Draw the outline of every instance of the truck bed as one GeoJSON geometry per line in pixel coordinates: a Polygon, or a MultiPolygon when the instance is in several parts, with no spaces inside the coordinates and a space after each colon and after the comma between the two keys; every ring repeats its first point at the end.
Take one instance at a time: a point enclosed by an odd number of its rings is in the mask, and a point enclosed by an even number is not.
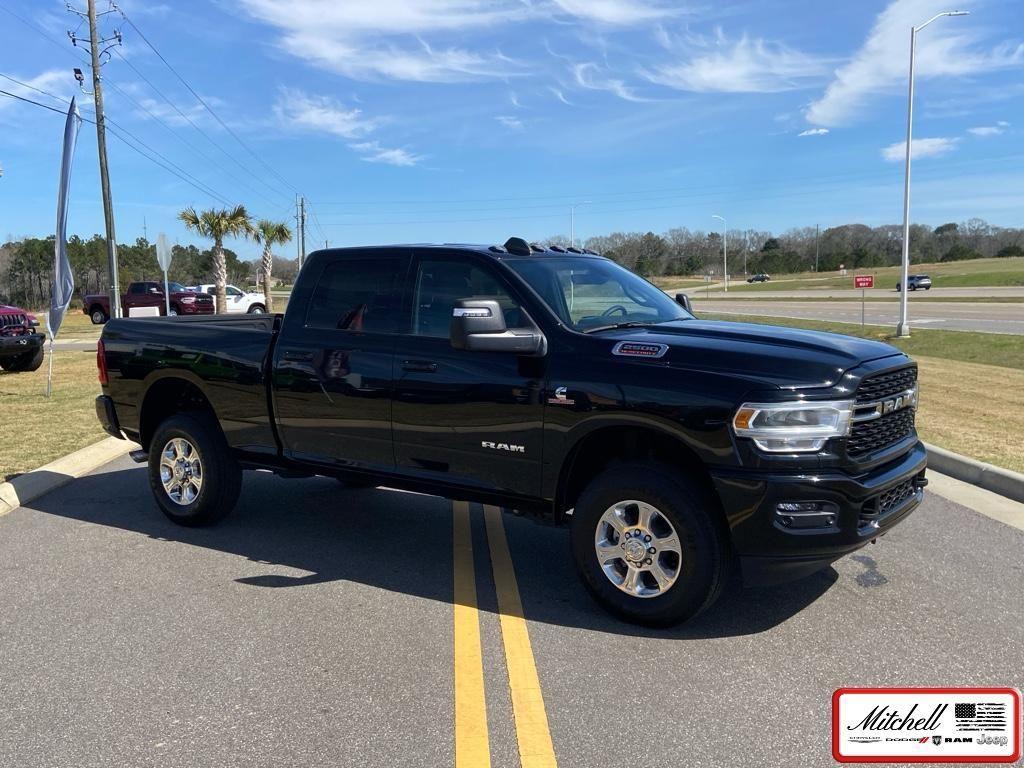
{"type": "MultiPolygon", "coordinates": [[[[122,428],[137,440],[145,426],[138,423],[143,396],[160,397],[162,392],[155,384],[159,379],[171,376],[188,380],[205,395],[217,413],[230,446],[243,451],[276,452],[278,444],[270,412],[267,384],[268,361],[281,320],[281,315],[208,315],[112,319],[105,325],[101,340],[105,348],[110,387],[122,428]]],[[[173,396],[169,388],[162,396],[173,396]]]]}

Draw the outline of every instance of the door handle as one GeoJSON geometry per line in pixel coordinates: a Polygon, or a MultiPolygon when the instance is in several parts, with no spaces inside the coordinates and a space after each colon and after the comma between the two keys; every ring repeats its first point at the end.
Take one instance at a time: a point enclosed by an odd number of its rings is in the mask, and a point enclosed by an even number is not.
{"type": "Polygon", "coordinates": [[[406,371],[413,372],[423,372],[432,373],[437,371],[438,367],[437,363],[423,360],[404,360],[401,364],[401,368],[406,371]]]}
{"type": "Polygon", "coordinates": [[[283,356],[284,361],[297,362],[311,362],[314,356],[312,352],[286,351],[283,356]]]}

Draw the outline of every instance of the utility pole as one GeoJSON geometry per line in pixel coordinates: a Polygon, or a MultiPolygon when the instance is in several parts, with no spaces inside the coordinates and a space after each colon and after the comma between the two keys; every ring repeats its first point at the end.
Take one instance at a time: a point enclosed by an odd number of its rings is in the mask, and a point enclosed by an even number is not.
{"type": "Polygon", "coordinates": [[[144,215],[143,223],[144,239],[148,244],[148,233],[146,221],[146,217],[144,215]]]}
{"type": "Polygon", "coordinates": [[[723,241],[723,262],[724,284],[724,291],[727,292],[729,284],[728,275],[727,250],[727,222],[725,217],[716,214],[711,217],[723,221],[723,229],[722,233],[723,241]]]}
{"type": "MultiPolygon", "coordinates": [[[[105,133],[105,121],[101,79],[101,58],[112,47],[121,43],[120,31],[115,31],[112,38],[99,38],[97,18],[113,11],[113,9],[97,15],[95,0],[87,0],[87,12],[83,14],[69,6],[69,10],[79,16],[85,15],[88,19],[93,91],[95,106],[97,139],[101,184],[101,190],[104,212],[110,284],[110,317],[122,317],[117,259],[117,250],[113,207],[110,186],[105,133]],[[100,46],[107,43],[112,43],[101,51],[100,46]]],[[[77,40],[73,32],[68,33],[73,44],[77,46],[77,40]]],[[[81,84],[83,79],[76,70],[76,76],[81,84]]]]}
{"type": "Polygon", "coordinates": [[[306,251],[305,242],[305,237],[306,215],[304,201],[304,197],[299,196],[299,215],[300,219],[299,234],[299,246],[300,250],[299,259],[299,270],[301,270],[305,260],[306,251]]]}
{"type": "Polygon", "coordinates": [[[295,239],[296,247],[296,255],[297,269],[301,268],[302,260],[302,250],[300,240],[301,223],[300,221],[299,196],[296,192],[295,205],[295,216],[296,226],[295,231],[296,235],[295,239]]]}
{"type": "Polygon", "coordinates": [[[815,273],[819,272],[819,226],[820,225],[816,224],[815,249],[815,273]]]}

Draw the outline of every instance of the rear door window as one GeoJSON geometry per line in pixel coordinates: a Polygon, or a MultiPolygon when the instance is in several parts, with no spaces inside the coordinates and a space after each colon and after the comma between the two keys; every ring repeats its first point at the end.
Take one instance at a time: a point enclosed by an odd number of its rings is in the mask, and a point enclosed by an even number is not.
{"type": "Polygon", "coordinates": [[[342,259],[329,264],[323,270],[312,295],[307,312],[305,325],[311,328],[330,329],[376,333],[394,333],[398,330],[402,313],[401,302],[401,289],[408,259],[399,255],[374,256],[342,259]]]}

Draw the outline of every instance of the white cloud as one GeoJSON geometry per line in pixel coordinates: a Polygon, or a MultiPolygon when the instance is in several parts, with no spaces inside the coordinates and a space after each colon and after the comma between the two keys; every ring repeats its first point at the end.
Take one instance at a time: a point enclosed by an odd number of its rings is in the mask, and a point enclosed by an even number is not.
{"type": "Polygon", "coordinates": [[[988,137],[1003,134],[1010,125],[1009,121],[1001,120],[990,126],[986,126],[972,127],[967,129],[970,134],[980,137],[988,137]]]}
{"type": "Polygon", "coordinates": [[[549,90],[556,98],[558,100],[564,104],[572,106],[571,102],[565,97],[564,93],[560,89],[553,87],[549,86],[549,90]]]}
{"type": "Polygon", "coordinates": [[[608,91],[627,101],[641,102],[648,100],[639,96],[621,79],[602,75],[599,66],[593,62],[576,63],[572,67],[573,75],[577,84],[585,89],[608,91]]]}
{"type": "MultiPolygon", "coordinates": [[[[142,119],[155,118],[171,125],[179,127],[189,125],[189,121],[195,123],[205,117],[205,109],[202,105],[197,103],[192,106],[179,107],[181,113],[165,102],[147,97],[136,99],[144,109],[138,114],[142,119]]],[[[212,97],[204,96],[205,101],[215,107],[218,100],[212,97]]]]}
{"type": "Polygon", "coordinates": [[[555,4],[565,12],[583,19],[614,25],[631,25],[680,14],[681,10],[677,7],[653,4],[636,0],[554,0],[555,4]]]}
{"type": "Polygon", "coordinates": [[[282,88],[273,107],[275,114],[282,124],[295,126],[348,139],[358,138],[371,132],[381,123],[379,119],[366,118],[359,108],[346,108],[331,97],[314,95],[295,89],[282,88]]]}
{"type": "Polygon", "coordinates": [[[254,17],[278,29],[281,34],[279,45],[289,53],[325,69],[354,79],[371,80],[383,78],[421,82],[452,82],[514,75],[520,67],[500,53],[483,53],[456,47],[431,45],[426,38],[431,34],[456,33],[524,20],[537,12],[529,6],[512,0],[376,0],[370,2],[323,0],[242,0],[242,6],[254,17]]]}
{"type": "MultiPolygon", "coordinates": [[[[24,77],[13,75],[14,79],[26,84],[21,85],[5,78],[0,78],[0,87],[4,90],[22,97],[59,107],[63,106],[65,113],[68,105],[54,104],[53,100],[33,89],[38,89],[69,101],[75,91],[73,78],[68,70],[47,70],[33,77],[24,77]]],[[[0,110],[18,104],[17,100],[4,97],[0,99],[0,110]]],[[[79,94],[79,107],[87,106],[91,100],[86,99],[79,94]]]]}
{"type": "MultiPolygon", "coordinates": [[[[894,0],[878,17],[866,40],[850,61],[837,69],[833,79],[822,96],[809,106],[805,116],[811,124],[833,127],[851,122],[863,113],[871,97],[880,93],[896,92],[906,84],[910,27],[925,21],[936,13],[946,9],[945,0],[894,0]]],[[[948,18],[939,20],[920,34],[917,41],[916,78],[922,79],[938,76],[961,76],[1024,64],[1024,45],[1003,44],[986,50],[979,47],[979,34],[967,18],[948,18]]]]}
{"type": "MultiPolygon", "coordinates": [[[[937,137],[939,138],[929,138],[913,139],[911,146],[911,156],[913,160],[929,157],[937,157],[950,153],[954,148],[959,139],[953,138],[937,137]]],[[[890,144],[881,150],[882,155],[885,160],[891,162],[900,162],[905,159],[906,141],[890,144]]]]}
{"type": "Polygon", "coordinates": [[[825,135],[829,133],[829,129],[825,128],[811,128],[803,131],[798,134],[799,137],[818,136],[825,135]]]}
{"type": "Polygon", "coordinates": [[[406,167],[416,165],[424,158],[400,148],[384,148],[376,141],[349,144],[350,148],[362,154],[362,161],[387,164],[406,167]]]}
{"type": "Polygon", "coordinates": [[[505,126],[511,129],[518,130],[524,128],[522,120],[513,116],[500,115],[495,117],[495,120],[505,126]]]}
{"type": "Polygon", "coordinates": [[[745,36],[731,44],[719,31],[713,45],[716,50],[708,50],[687,61],[660,66],[643,74],[653,82],[679,90],[695,92],[779,92],[807,87],[811,81],[822,77],[827,73],[828,62],[824,59],[797,51],[780,44],[745,36]]]}

